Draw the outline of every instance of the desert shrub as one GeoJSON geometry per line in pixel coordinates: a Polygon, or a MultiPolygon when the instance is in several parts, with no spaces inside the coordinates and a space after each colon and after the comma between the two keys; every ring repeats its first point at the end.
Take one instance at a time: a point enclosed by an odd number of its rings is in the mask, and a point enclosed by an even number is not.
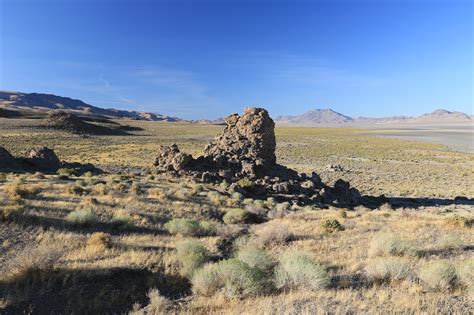
{"type": "Polygon", "coordinates": [[[339,211],[339,216],[342,218],[347,218],[348,214],[347,216],[347,211],[343,209],[342,209],[340,210],[339,211]]]}
{"type": "Polygon", "coordinates": [[[434,261],[420,268],[419,273],[419,277],[422,281],[425,286],[431,289],[437,290],[444,291],[451,289],[456,285],[457,279],[457,273],[455,268],[450,262],[442,260],[437,260],[439,261],[434,261]]]}
{"type": "Polygon", "coordinates": [[[201,236],[210,235],[214,234],[216,230],[215,226],[212,222],[206,221],[199,222],[194,220],[182,218],[177,218],[169,221],[163,226],[169,233],[174,234],[180,234],[186,236],[201,236]]]}
{"type": "Polygon", "coordinates": [[[4,192],[12,199],[17,200],[25,198],[30,198],[35,196],[40,192],[40,188],[37,186],[25,184],[17,183],[19,182],[15,182],[13,183],[9,183],[5,185],[4,186],[4,192]]]}
{"type": "Polygon", "coordinates": [[[108,194],[109,192],[109,188],[106,184],[102,183],[97,183],[99,184],[94,185],[92,189],[93,193],[97,195],[101,195],[103,196],[108,194]]]}
{"type": "Polygon", "coordinates": [[[126,226],[131,224],[133,221],[133,219],[131,215],[125,211],[123,210],[118,210],[114,215],[112,219],[112,223],[116,225],[122,226],[126,226]]]}
{"type": "Polygon", "coordinates": [[[94,233],[88,238],[87,243],[88,246],[98,248],[104,249],[111,248],[112,246],[112,240],[110,234],[102,232],[98,232],[94,233]]]}
{"type": "Polygon", "coordinates": [[[236,254],[236,258],[241,261],[245,263],[252,268],[257,269],[265,273],[267,273],[271,271],[274,265],[272,258],[263,250],[259,248],[252,246],[245,246],[239,250],[236,254]]]}
{"type": "Polygon", "coordinates": [[[328,219],[321,222],[320,226],[324,233],[332,233],[337,231],[341,231],[345,229],[344,227],[338,220],[334,219],[328,219]]]}
{"type": "Polygon", "coordinates": [[[470,294],[474,294],[474,258],[472,258],[467,260],[462,263],[459,269],[459,278],[462,284],[464,284],[467,288],[470,294]]]}
{"type": "Polygon", "coordinates": [[[98,220],[95,214],[90,210],[76,210],[71,212],[66,216],[66,220],[75,225],[83,225],[81,226],[89,225],[94,223],[98,220]]]}
{"type": "Polygon", "coordinates": [[[325,268],[311,259],[310,256],[304,253],[293,251],[287,251],[280,256],[279,263],[275,270],[275,283],[276,287],[285,290],[292,290],[296,289],[314,291],[326,288],[330,282],[330,278],[325,268]]]}
{"type": "Polygon", "coordinates": [[[211,236],[216,234],[217,232],[217,228],[215,223],[213,222],[204,220],[199,222],[200,226],[200,235],[207,236],[211,236]]]}
{"type": "Polygon", "coordinates": [[[447,225],[455,227],[463,228],[467,228],[471,227],[472,223],[473,220],[469,220],[469,219],[463,216],[456,214],[454,214],[454,215],[446,219],[446,221],[447,225]]]}
{"type": "Polygon", "coordinates": [[[410,262],[408,259],[401,257],[377,257],[370,262],[366,267],[365,270],[368,278],[374,281],[384,281],[401,280],[405,279],[410,276],[411,272],[411,267],[410,262]]]}
{"type": "Polygon", "coordinates": [[[245,223],[249,216],[249,214],[245,209],[239,208],[234,208],[227,211],[223,218],[223,221],[227,224],[234,224],[245,223]]]}
{"type": "Polygon", "coordinates": [[[69,194],[81,196],[88,193],[87,189],[83,187],[76,184],[71,184],[73,185],[69,185],[67,189],[68,189],[69,194]]]}
{"type": "Polygon", "coordinates": [[[223,180],[219,185],[219,186],[222,190],[226,190],[230,185],[226,180],[223,180]]]}
{"type": "Polygon", "coordinates": [[[31,284],[37,282],[44,280],[45,275],[53,271],[56,264],[62,255],[62,249],[58,246],[52,247],[41,245],[37,247],[31,246],[27,247],[16,255],[6,266],[6,270],[5,274],[6,278],[17,283],[22,282],[27,282],[31,284]]]}
{"type": "Polygon", "coordinates": [[[190,240],[177,243],[176,247],[178,259],[181,265],[181,274],[184,276],[191,276],[195,270],[199,268],[203,265],[210,260],[211,255],[207,248],[199,242],[190,240]]]}
{"type": "Polygon", "coordinates": [[[408,255],[413,254],[414,250],[406,241],[391,233],[379,233],[373,237],[369,245],[368,254],[372,257],[378,256],[395,255],[399,256],[404,255],[408,255]]]}
{"type": "Polygon", "coordinates": [[[268,197],[265,202],[265,206],[270,209],[274,208],[276,205],[277,204],[275,198],[271,197],[268,197]]]}
{"type": "Polygon", "coordinates": [[[191,281],[193,286],[193,291],[199,295],[210,296],[220,291],[230,297],[246,297],[256,295],[264,290],[264,276],[259,270],[253,269],[243,262],[236,259],[227,259],[214,264],[204,266],[204,268],[197,270],[194,274],[191,281]]]}
{"type": "Polygon", "coordinates": [[[276,204],[275,210],[276,209],[278,211],[284,211],[289,210],[291,206],[289,202],[282,202],[284,203],[280,203],[276,204]]]}
{"type": "Polygon", "coordinates": [[[260,246],[280,245],[288,242],[291,238],[291,234],[289,231],[287,226],[281,224],[270,222],[272,223],[267,223],[259,226],[254,232],[255,236],[254,242],[260,246]]]}
{"type": "Polygon", "coordinates": [[[462,249],[464,245],[464,243],[462,239],[458,236],[454,235],[444,235],[440,238],[439,243],[439,245],[441,249],[446,249],[451,250],[462,249]]]}
{"type": "Polygon", "coordinates": [[[69,177],[72,176],[78,176],[79,174],[79,170],[75,168],[59,168],[56,173],[59,175],[64,175],[69,177]]]}
{"type": "Polygon", "coordinates": [[[138,183],[134,182],[131,186],[130,188],[130,192],[135,195],[141,195],[143,193],[141,185],[138,183]]]}
{"type": "MultiPolygon", "coordinates": [[[[32,176],[36,179],[44,179],[46,178],[42,172],[34,172],[36,173],[32,176]]],[[[1,178],[0,181],[1,183],[1,178]]]]}
{"type": "Polygon", "coordinates": [[[215,191],[209,191],[207,195],[211,203],[217,206],[220,205],[221,205],[223,199],[222,198],[221,194],[215,191]]]}
{"type": "Polygon", "coordinates": [[[154,198],[156,198],[162,201],[167,199],[167,194],[161,189],[157,188],[153,188],[148,190],[148,196],[154,198]]]}
{"type": "Polygon", "coordinates": [[[149,301],[147,306],[143,307],[145,308],[135,310],[129,313],[129,315],[151,315],[166,314],[167,310],[172,304],[170,300],[160,294],[160,292],[156,289],[151,289],[147,295],[149,301]]]}
{"type": "Polygon", "coordinates": [[[1,206],[0,204],[0,221],[9,222],[18,220],[22,215],[24,212],[24,207],[20,205],[15,205],[1,206]]]}
{"type": "Polygon", "coordinates": [[[3,173],[0,173],[0,183],[6,182],[7,180],[7,174],[3,173]]]}
{"type": "Polygon", "coordinates": [[[254,185],[254,184],[251,180],[246,178],[243,178],[238,181],[237,180],[237,185],[238,185],[243,188],[249,190],[253,189],[254,185]]]}
{"type": "Polygon", "coordinates": [[[254,201],[252,198],[244,198],[244,200],[242,202],[243,205],[247,205],[248,206],[253,205],[254,201]]]}

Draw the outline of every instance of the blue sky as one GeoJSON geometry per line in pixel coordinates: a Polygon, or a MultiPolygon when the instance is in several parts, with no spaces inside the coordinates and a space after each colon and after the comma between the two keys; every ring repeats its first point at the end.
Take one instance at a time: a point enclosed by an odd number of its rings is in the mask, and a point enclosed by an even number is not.
{"type": "Polygon", "coordinates": [[[313,108],[330,108],[351,116],[417,115],[439,108],[474,113],[473,79],[473,23],[474,1],[449,0],[309,1],[162,1],[62,0],[50,1],[0,0],[0,89],[49,93],[81,99],[95,106],[150,111],[186,118],[218,118],[252,105],[266,107],[273,116],[302,113],[313,108]]]}

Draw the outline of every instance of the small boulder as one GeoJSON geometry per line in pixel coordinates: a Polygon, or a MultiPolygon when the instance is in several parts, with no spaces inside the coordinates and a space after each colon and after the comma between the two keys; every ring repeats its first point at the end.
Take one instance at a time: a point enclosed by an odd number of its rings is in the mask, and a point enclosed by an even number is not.
{"type": "Polygon", "coordinates": [[[37,168],[44,170],[58,170],[61,166],[61,162],[60,160],[52,149],[45,147],[40,148],[33,148],[28,154],[26,158],[27,162],[37,168]]]}
{"type": "Polygon", "coordinates": [[[159,170],[164,171],[179,171],[184,170],[189,163],[192,159],[192,156],[181,152],[176,144],[169,146],[160,146],[159,152],[154,164],[159,170]]]}

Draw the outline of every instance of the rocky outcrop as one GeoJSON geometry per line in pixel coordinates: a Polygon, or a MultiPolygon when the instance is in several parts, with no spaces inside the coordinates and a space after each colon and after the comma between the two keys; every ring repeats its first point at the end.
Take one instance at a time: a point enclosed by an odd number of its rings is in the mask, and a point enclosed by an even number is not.
{"type": "Polygon", "coordinates": [[[30,164],[36,168],[43,170],[56,170],[61,167],[61,162],[60,160],[52,149],[45,147],[40,148],[33,148],[29,153],[25,159],[26,162],[30,164]]]}
{"type": "Polygon", "coordinates": [[[192,159],[192,155],[181,153],[177,145],[174,144],[168,147],[160,146],[159,152],[154,164],[155,167],[162,171],[179,171],[185,169],[189,163],[192,159]]]}
{"type": "Polygon", "coordinates": [[[323,184],[319,176],[315,172],[310,175],[300,174],[293,170],[276,163],[275,149],[276,145],[274,129],[275,125],[265,109],[257,108],[246,108],[242,116],[234,113],[225,119],[227,125],[222,134],[218,135],[204,150],[204,155],[195,159],[190,155],[182,153],[176,145],[165,147],[161,146],[154,164],[157,170],[161,172],[168,172],[181,176],[192,176],[196,181],[211,182],[219,182],[225,180],[231,183],[228,189],[229,193],[238,192],[246,196],[256,198],[274,197],[281,201],[288,201],[301,205],[325,203],[340,206],[351,207],[357,205],[360,199],[360,194],[355,188],[351,188],[348,182],[340,180],[332,187],[323,184]]]}
{"type": "Polygon", "coordinates": [[[0,148],[0,167],[4,168],[8,168],[16,166],[16,164],[17,164],[15,159],[5,148],[1,147],[0,148]]]}
{"type": "Polygon", "coordinates": [[[217,161],[224,160],[232,164],[241,164],[242,171],[246,174],[253,176],[257,168],[268,170],[276,164],[276,158],[275,153],[276,143],[274,131],[275,124],[265,109],[257,108],[246,108],[242,116],[235,114],[228,116],[225,120],[227,126],[224,130],[224,132],[205,148],[204,153],[205,157],[210,157],[217,161]]]}

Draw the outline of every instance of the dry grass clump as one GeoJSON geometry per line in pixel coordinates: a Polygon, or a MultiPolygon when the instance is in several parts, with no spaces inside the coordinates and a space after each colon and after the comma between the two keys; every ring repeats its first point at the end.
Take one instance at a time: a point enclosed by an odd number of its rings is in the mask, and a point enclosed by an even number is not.
{"type": "Polygon", "coordinates": [[[454,250],[458,250],[462,249],[464,245],[464,241],[459,236],[453,235],[444,235],[440,238],[439,242],[439,246],[441,249],[454,250]]]}
{"type": "Polygon", "coordinates": [[[471,220],[463,216],[456,214],[454,214],[454,215],[446,219],[446,224],[449,226],[461,228],[469,228],[472,226],[473,222],[473,220],[471,220]]]}
{"type": "Polygon", "coordinates": [[[459,278],[462,284],[463,284],[467,287],[468,291],[471,295],[474,295],[474,258],[471,258],[462,263],[459,269],[459,278]]]}
{"type": "Polygon", "coordinates": [[[338,231],[342,231],[345,229],[344,227],[338,220],[334,219],[325,219],[327,220],[323,220],[320,225],[321,228],[324,233],[332,233],[338,231]]]}
{"type": "Polygon", "coordinates": [[[52,247],[40,245],[39,247],[30,246],[18,253],[8,264],[6,270],[6,280],[17,282],[27,282],[28,284],[32,284],[44,280],[45,276],[54,270],[55,265],[62,255],[62,250],[58,247],[52,247]]]}
{"type": "Polygon", "coordinates": [[[148,196],[151,198],[156,198],[160,200],[161,201],[166,200],[168,197],[166,193],[162,189],[158,188],[153,188],[148,190],[148,196]]]}
{"type": "Polygon", "coordinates": [[[20,205],[8,205],[6,206],[0,205],[0,223],[1,221],[8,222],[15,221],[21,217],[21,216],[24,212],[24,207],[20,205]]]}
{"type": "Polygon", "coordinates": [[[155,289],[151,289],[147,295],[149,301],[148,305],[140,309],[138,304],[128,315],[155,315],[166,314],[167,310],[171,305],[171,302],[165,297],[160,294],[159,290],[155,289]]]}
{"type": "Polygon", "coordinates": [[[112,247],[112,239],[110,235],[110,234],[102,232],[96,232],[91,235],[87,241],[87,246],[99,249],[107,249],[112,247]]]}
{"type": "Polygon", "coordinates": [[[379,233],[373,237],[369,245],[368,253],[370,257],[392,255],[399,256],[413,254],[414,252],[413,248],[404,240],[400,238],[396,235],[392,233],[379,233]]]}
{"type": "Polygon", "coordinates": [[[118,210],[114,215],[112,219],[112,223],[119,226],[127,226],[131,225],[133,221],[133,217],[127,212],[124,210],[118,210]]]}
{"type": "Polygon", "coordinates": [[[66,220],[75,225],[77,225],[84,226],[92,224],[98,221],[98,219],[96,215],[90,210],[75,210],[71,212],[66,216],[66,220]]]}
{"type": "Polygon", "coordinates": [[[289,231],[287,226],[274,222],[270,222],[265,224],[260,225],[254,232],[255,236],[253,240],[257,245],[262,246],[268,246],[281,245],[286,243],[290,240],[292,236],[289,231]]]}
{"type": "Polygon", "coordinates": [[[257,247],[253,246],[246,246],[237,251],[236,256],[237,259],[245,263],[252,268],[257,269],[267,274],[271,271],[275,264],[272,258],[263,250],[257,247]]]}
{"type": "Polygon", "coordinates": [[[97,183],[99,184],[94,185],[92,189],[92,193],[96,194],[94,195],[99,195],[103,196],[108,195],[110,189],[109,188],[106,184],[102,183],[97,183]]]}
{"type": "Polygon", "coordinates": [[[378,282],[389,281],[396,281],[406,279],[410,276],[412,271],[410,262],[407,258],[401,257],[377,257],[370,262],[365,268],[366,275],[370,280],[378,282]]]}
{"type": "Polygon", "coordinates": [[[279,263],[275,270],[275,283],[276,287],[286,291],[289,290],[303,290],[316,291],[327,287],[330,283],[330,278],[325,268],[311,259],[310,256],[304,253],[291,250],[283,253],[279,259],[279,263]]]}
{"type": "Polygon", "coordinates": [[[177,256],[179,261],[181,265],[181,274],[184,276],[191,276],[195,270],[199,268],[211,259],[211,255],[208,249],[203,245],[199,242],[192,240],[185,240],[187,241],[182,241],[176,244],[177,256]]]}
{"type": "Polygon", "coordinates": [[[40,188],[36,186],[27,184],[23,184],[15,182],[11,183],[8,183],[4,185],[4,191],[11,199],[16,200],[20,200],[24,198],[30,198],[35,196],[40,192],[40,188]]]}
{"type": "Polygon", "coordinates": [[[439,261],[434,261],[420,268],[419,273],[419,277],[424,285],[429,288],[434,290],[445,291],[449,290],[455,287],[457,283],[457,273],[455,268],[449,261],[441,260],[437,260],[439,261]]]}
{"type": "Polygon", "coordinates": [[[227,259],[213,264],[209,264],[198,270],[194,273],[191,280],[194,293],[205,296],[211,296],[219,292],[229,297],[244,297],[253,296],[261,293],[264,288],[265,281],[264,276],[259,270],[253,269],[245,263],[236,259],[227,259]]]}
{"type": "Polygon", "coordinates": [[[219,192],[215,191],[209,191],[207,195],[209,200],[212,204],[217,206],[221,205],[223,201],[223,197],[219,192]]]}
{"type": "Polygon", "coordinates": [[[249,212],[244,209],[240,208],[234,208],[227,211],[223,218],[223,221],[227,224],[238,224],[245,223],[249,216],[249,212]]]}
{"type": "Polygon", "coordinates": [[[168,232],[174,235],[178,234],[186,236],[207,236],[214,235],[217,231],[214,223],[207,221],[197,221],[189,219],[181,218],[176,218],[167,222],[164,227],[168,232]]]}

